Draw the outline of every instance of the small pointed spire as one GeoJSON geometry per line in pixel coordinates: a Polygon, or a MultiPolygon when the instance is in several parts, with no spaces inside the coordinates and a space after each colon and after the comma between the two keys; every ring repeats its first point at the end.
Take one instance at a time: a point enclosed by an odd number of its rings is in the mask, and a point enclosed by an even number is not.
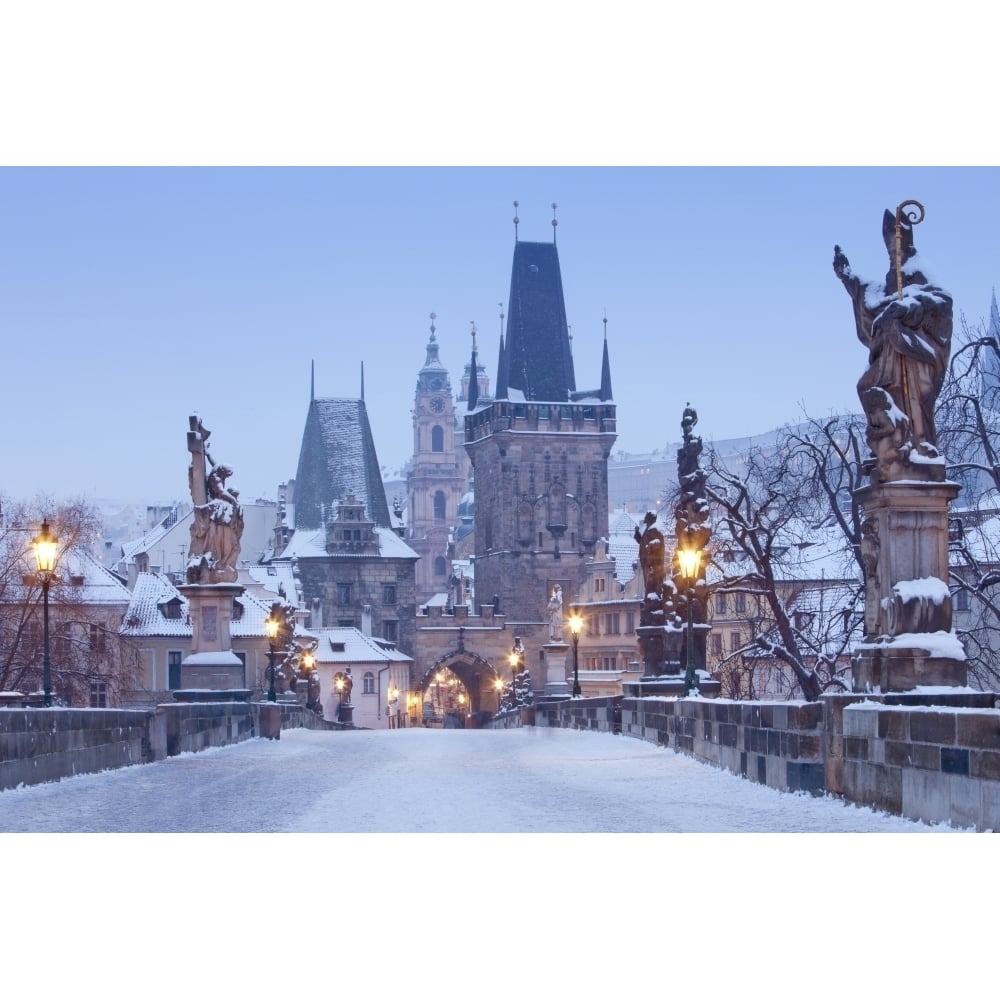
{"type": "Polygon", "coordinates": [[[497,367],[497,375],[496,384],[494,392],[494,398],[498,400],[506,399],[508,395],[508,361],[505,349],[503,330],[501,329],[497,367]]]}
{"type": "Polygon", "coordinates": [[[364,372],[364,363],[362,360],[361,365],[361,389],[360,398],[363,403],[365,399],[364,372]]]}
{"type": "Polygon", "coordinates": [[[519,223],[518,212],[518,201],[514,200],[513,204],[515,212],[514,216],[513,221],[515,228],[515,243],[519,242],[518,241],[518,227],[519,223]]]}
{"type": "Polygon", "coordinates": [[[552,221],[553,231],[553,245],[556,245],[556,228],[558,225],[558,221],[556,215],[557,204],[554,201],[551,206],[553,211],[553,217],[552,221]]]}
{"type": "Polygon", "coordinates": [[[607,318],[605,309],[604,326],[604,337],[601,380],[600,397],[601,401],[611,401],[613,398],[608,347],[607,336],[607,318]]]}
{"type": "Polygon", "coordinates": [[[471,358],[470,379],[468,393],[468,410],[472,411],[478,404],[479,393],[478,388],[478,375],[477,370],[478,366],[476,344],[476,327],[474,321],[471,321],[472,351],[471,358]]]}
{"type": "Polygon", "coordinates": [[[314,402],[315,396],[315,362],[313,358],[311,361],[311,370],[310,393],[310,403],[314,402]]]}
{"type": "Polygon", "coordinates": [[[431,320],[430,329],[430,340],[433,342],[436,338],[436,329],[435,325],[436,315],[433,311],[429,315],[431,320]]]}

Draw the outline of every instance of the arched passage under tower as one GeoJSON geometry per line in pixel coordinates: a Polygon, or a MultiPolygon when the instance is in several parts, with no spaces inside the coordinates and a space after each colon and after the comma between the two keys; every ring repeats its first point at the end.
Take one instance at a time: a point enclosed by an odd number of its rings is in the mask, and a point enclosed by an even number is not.
{"type": "Polygon", "coordinates": [[[409,724],[448,728],[476,728],[498,711],[503,681],[491,663],[473,652],[454,650],[438,659],[424,674],[412,692],[408,708],[409,724]]]}

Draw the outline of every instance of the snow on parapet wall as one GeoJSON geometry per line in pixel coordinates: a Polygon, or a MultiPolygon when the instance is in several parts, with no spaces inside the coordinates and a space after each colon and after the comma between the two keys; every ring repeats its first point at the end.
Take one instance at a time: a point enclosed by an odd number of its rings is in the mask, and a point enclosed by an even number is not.
{"type": "Polygon", "coordinates": [[[933,633],[905,633],[892,637],[885,642],[871,643],[862,643],[855,647],[856,650],[882,650],[890,648],[920,649],[925,651],[929,657],[940,657],[963,661],[967,659],[965,650],[954,631],[948,632],[940,631],[933,633]]]}
{"type": "Polygon", "coordinates": [[[951,595],[947,583],[937,578],[931,577],[919,578],[921,579],[899,581],[893,587],[893,591],[905,602],[922,599],[928,600],[936,605],[941,605],[951,595]]]}

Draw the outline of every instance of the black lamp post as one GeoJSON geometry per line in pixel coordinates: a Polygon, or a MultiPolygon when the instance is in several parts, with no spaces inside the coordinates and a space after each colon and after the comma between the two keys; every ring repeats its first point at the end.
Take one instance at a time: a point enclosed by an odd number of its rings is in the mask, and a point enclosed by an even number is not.
{"type": "Polygon", "coordinates": [[[271,615],[264,621],[264,629],[269,641],[268,661],[269,683],[267,698],[268,702],[276,702],[275,677],[275,662],[276,654],[275,643],[280,627],[279,621],[271,615]]]}
{"type": "Polygon", "coordinates": [[[684,683],[684,697],[688,696],[692,690],[697,690],[698,686],[694,662],[693,625],[692,613],[699,568],[701,552],[697,549],[678,549],[677,556],[683,578],[688,582],[687,603],[686,669],[684,683]]]}
{"type": "Polygon", "coordinates": [[[33,541],[39,577],[41,581],[43,594],[43,682],[44,704],[48,708],[52,703],[52,692],[49,625],[49,587],[55,576],[55,569],[57,558],[57,538],[50,533],[47,519],[43,519],[40,533],[33,541]]]}
{"type": "Polygon", "coordinates": [[[580,633],[582,629],[583,619],[578,610],[574,608],[568,620],[573,643],[573,677],[572,697],[581,697],[581,688],[579,683],[578,668],[578,652],[580,633]]]}

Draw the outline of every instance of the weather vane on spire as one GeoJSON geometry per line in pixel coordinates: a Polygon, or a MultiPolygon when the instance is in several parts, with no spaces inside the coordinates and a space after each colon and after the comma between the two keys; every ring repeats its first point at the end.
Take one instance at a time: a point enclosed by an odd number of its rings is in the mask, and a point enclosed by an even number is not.
{"type": "Polygon", "coordinates": [[[553,231],[553,244],[556,245],[556,228],[558,225],[558,221],[555,214],[557,209],[557,205],[554,201],[551,206],[553,211],[553,217],[552,221],[553,231]]]}
{"type": "Polygon", "coordinates": [[[604,309],[603,326],[604,324],[604,336],[605,342],[607,339],[607,321],[608,323],[607,317],[606,306],[604,309]]]}
{"type": "Polygon", "coordinates": [[[518,242],[518,230],[519,220],[517,212],[519,203],[515,200],[513,203],[515,211],[513,221],[515,228],[515,242],[518,242]]]}
{"type": "Polygon", "coordinates": [[[473,346],[473,351],[477,350],[476,349],[476,339],[477,331],[475,321],[470,321],[471,329],[471,334],[473,346]]]}

